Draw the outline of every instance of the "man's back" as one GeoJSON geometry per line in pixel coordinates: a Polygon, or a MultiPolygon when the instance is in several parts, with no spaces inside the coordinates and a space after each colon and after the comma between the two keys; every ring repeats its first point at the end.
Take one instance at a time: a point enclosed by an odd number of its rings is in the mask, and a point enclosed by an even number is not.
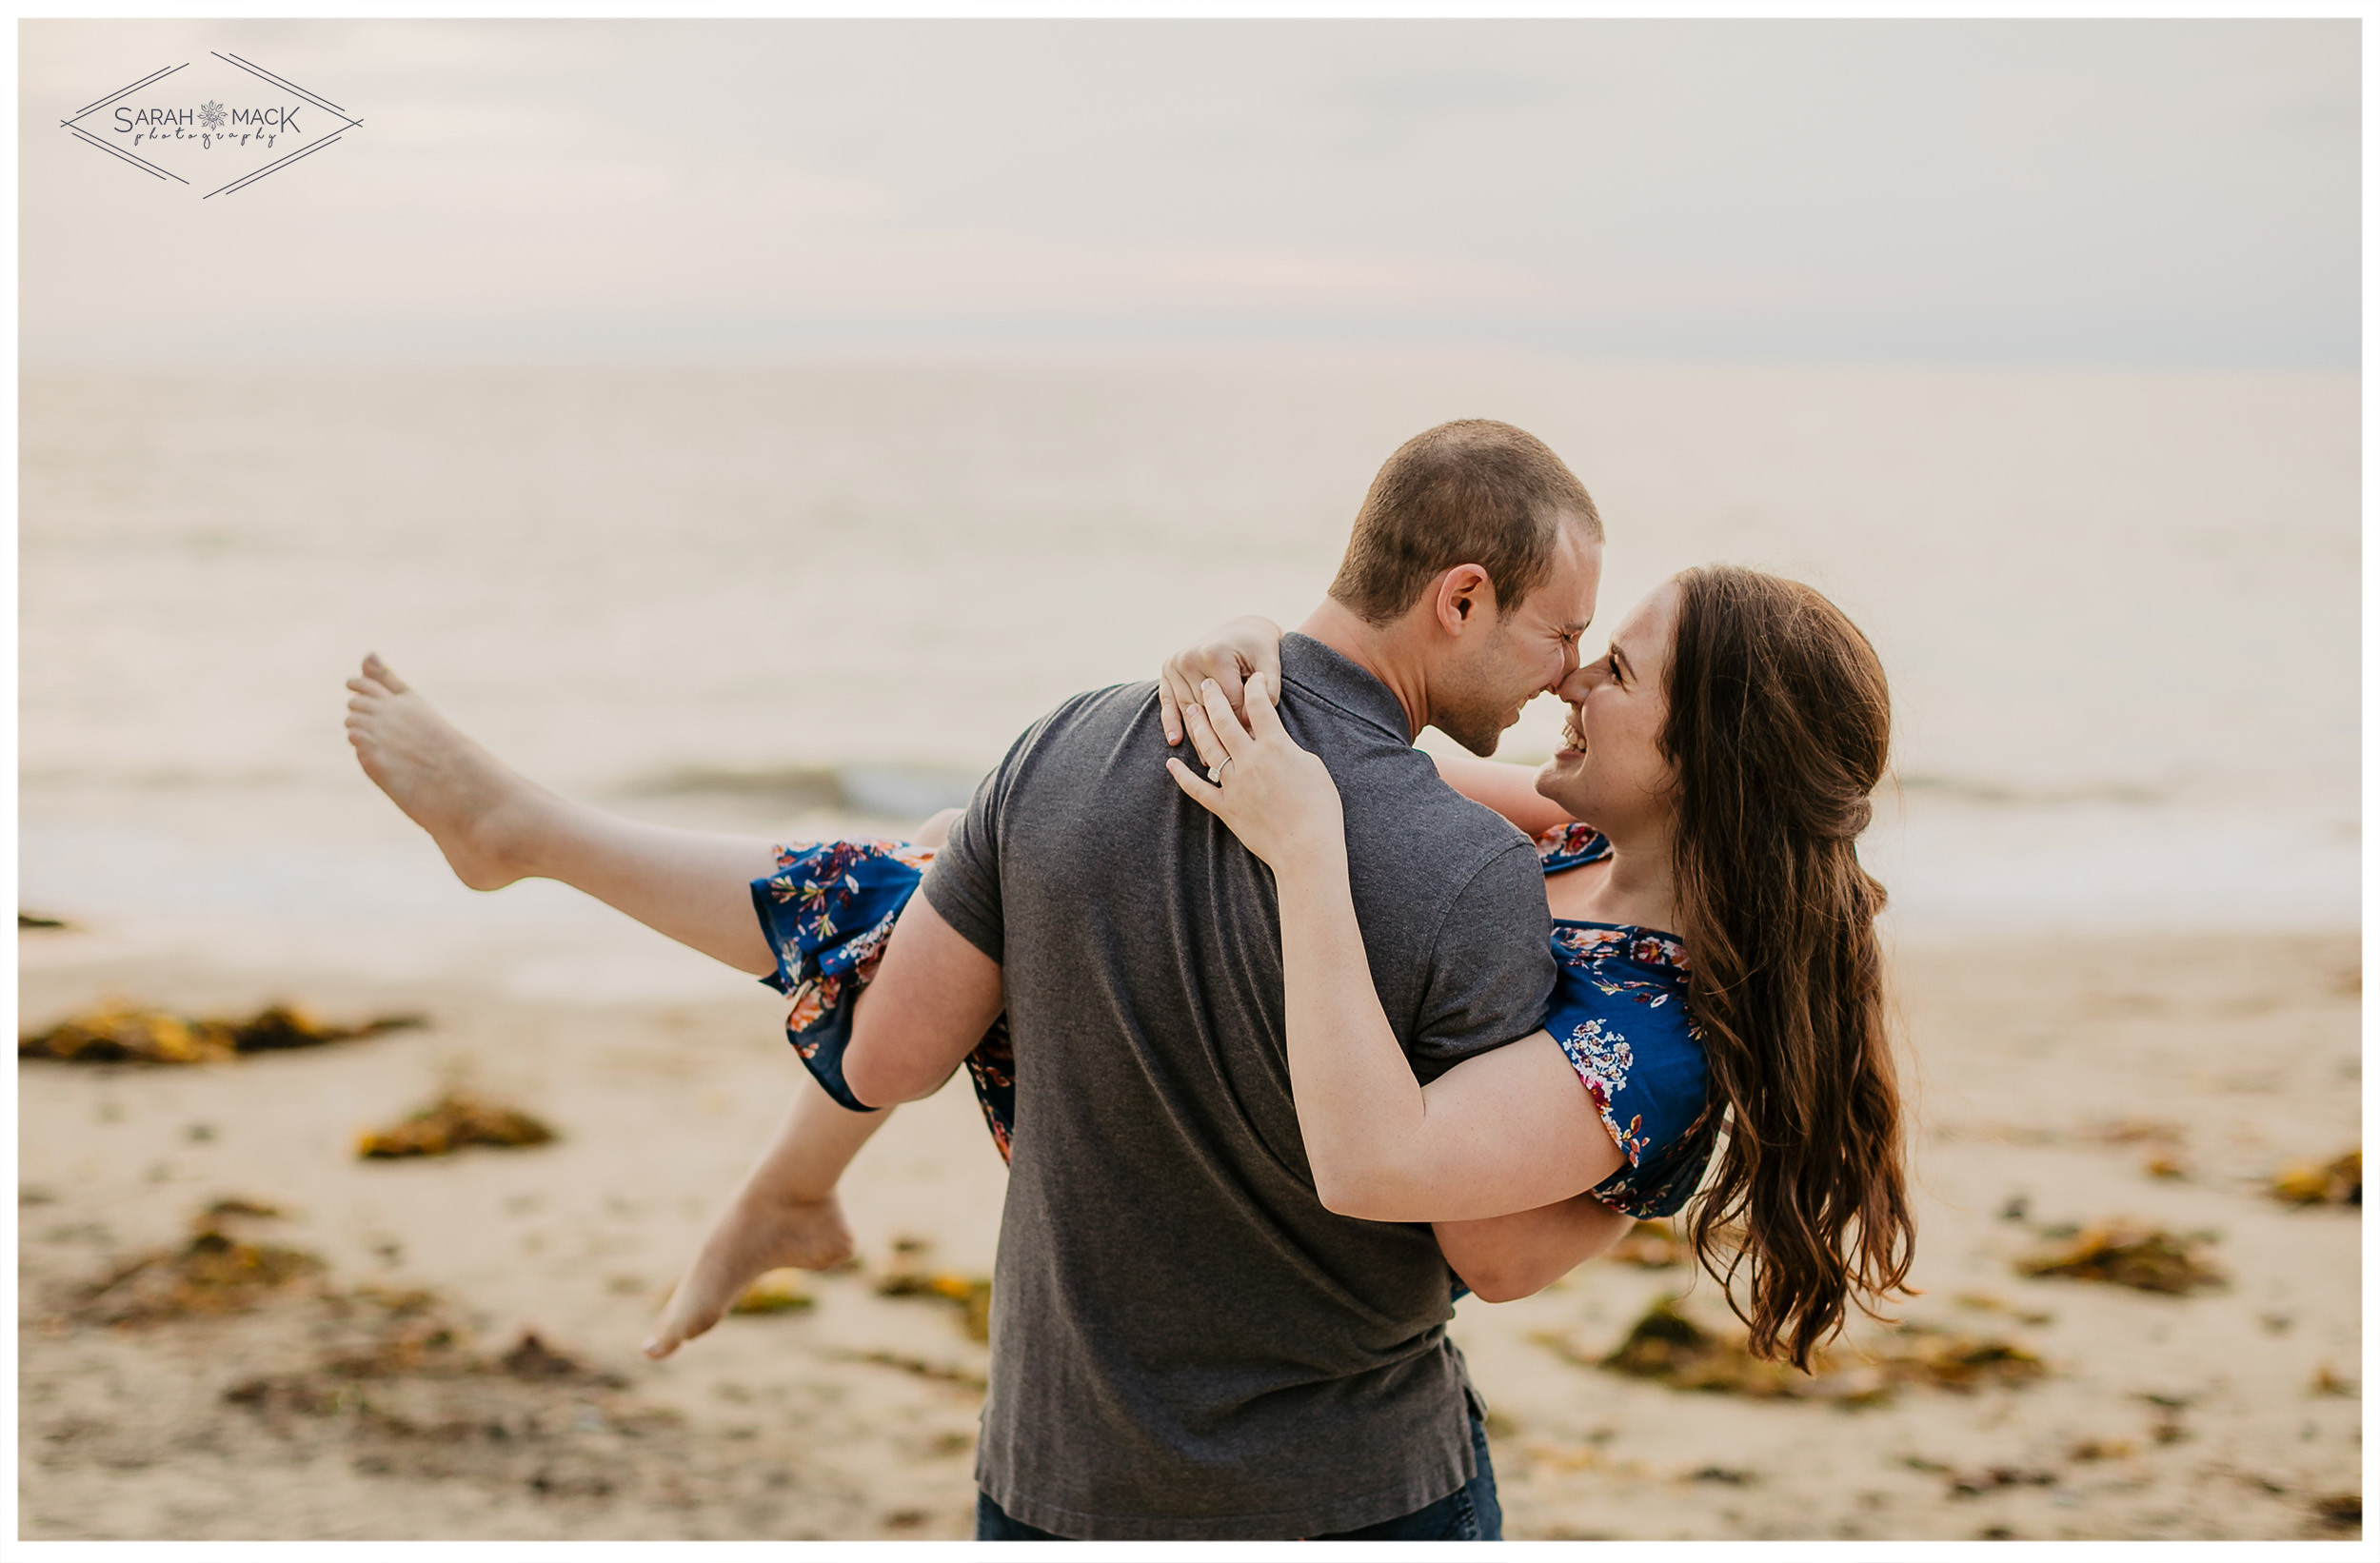
{"type": "MultiPolygon", "coordinates": [[[[1450,1315],[1448,1272],[1427,1227],[1354,1221],[1323,1211],[1313,1192],[1287,1078],[1277,904],[1269,872],[1170,781],[1152,685],[1079,696],[1025,734],[958,826],[924,887],[943,920],[1001,962],[1017,1061],[1015,1144],[995,1289],[993,1376],[977,1476],[1002,1510],[1033,1526],[1081,1538],[1259,1538],[1352,1529],[1419,1509],[1459,1487],[1472,1469],[1460,1363],[1442,1329],[1450,1315]]],[[[1353,890],[1387,1019],[1423,1078],[1535,1028],[1555,978],[1536,856],[1513,828],[1448,790],[1408,741],[1401,707],[1384,685],[1317,641],[1284,638],[1284,724],[1328,763],[1344,800],[1353,890]]]]}

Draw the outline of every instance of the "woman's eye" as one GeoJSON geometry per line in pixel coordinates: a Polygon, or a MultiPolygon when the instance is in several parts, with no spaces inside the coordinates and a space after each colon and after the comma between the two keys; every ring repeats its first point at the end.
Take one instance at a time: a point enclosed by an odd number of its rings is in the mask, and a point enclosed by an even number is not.
{"type": "Polygon", "coordinates": [[[1620,675],[1620,671],[1616,653],[1607,657],[1606,661],[1610,672],[1614,679],[1617,680],[1620,675]]]}

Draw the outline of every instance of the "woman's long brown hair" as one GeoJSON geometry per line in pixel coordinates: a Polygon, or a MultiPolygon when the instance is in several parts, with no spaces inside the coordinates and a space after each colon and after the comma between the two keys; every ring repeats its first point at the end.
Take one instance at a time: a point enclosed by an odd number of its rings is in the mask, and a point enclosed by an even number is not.
{"type": "Polygon", "coordinates": [[[1806,584],[1723,565],[1683,571],[1662,743],[1678,775],[1674,861],[1677,915],[1691,964],[1687,1003],[1703,1043],[1712,1097],[1703,1132],[1722,1137],[1689,1226],[1697,1257],[1721,1281],[1759,1356],[1784,1356],[1807,1372],[1814,1349],[1840,1331],[1853,1305],[1874,1317],[1888,1294],[1903,1290],[1914,1241],[1904,1179],[1902,1110],[1885,1017],[1882,961],[1874,927],[1885,889],[1860,866],[1854,848],[1886,764],[1891,716],[1884,674],[1869,642],[1832,603],[1806,584]]]}

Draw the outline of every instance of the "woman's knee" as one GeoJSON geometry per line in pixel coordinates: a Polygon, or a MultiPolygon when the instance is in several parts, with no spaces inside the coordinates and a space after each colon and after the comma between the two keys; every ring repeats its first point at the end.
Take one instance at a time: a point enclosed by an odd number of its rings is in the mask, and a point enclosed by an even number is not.
{"type": "Polygon", "coordinates": [[[921,846],[939,848],[945,843],[951,827],[964,811],[961,808],[954,807],[942,810],[929,817],[911,836],[912,843],[921,846]]]}

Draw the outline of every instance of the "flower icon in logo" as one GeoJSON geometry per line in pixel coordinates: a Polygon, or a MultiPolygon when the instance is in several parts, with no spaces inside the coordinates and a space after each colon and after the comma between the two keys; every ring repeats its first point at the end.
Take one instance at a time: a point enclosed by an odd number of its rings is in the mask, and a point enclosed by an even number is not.
{"type": "Polygon", "coordinates": [[[228,117],[221,103],[209,101],[201,108],[198,113],[199,122],[208,132],[220,129],[228,117]]]}

